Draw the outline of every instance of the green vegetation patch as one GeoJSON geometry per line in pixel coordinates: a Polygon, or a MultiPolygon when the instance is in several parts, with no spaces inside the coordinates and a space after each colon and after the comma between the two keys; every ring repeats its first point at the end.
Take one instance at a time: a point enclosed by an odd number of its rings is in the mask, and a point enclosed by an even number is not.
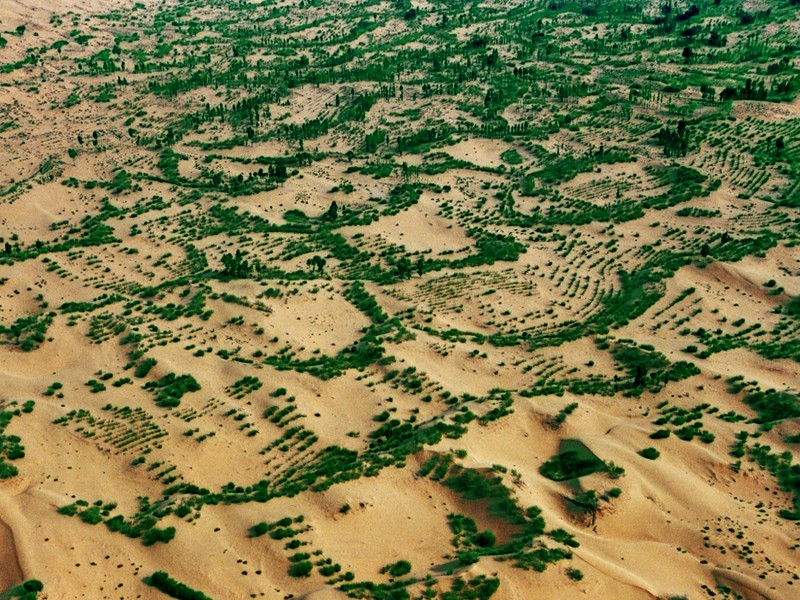
{"type": "Polygon", "coordinates": [[[166,375],[157,381],[149,382],[144,385],[144,389],[155,392],[155,401],[157,406],[164,408],[173,408],[179,406],[182,398],[185,394],[197,391],[201,389],[200,384],[190,374],[178,375],[171,373],[166,375]]]}

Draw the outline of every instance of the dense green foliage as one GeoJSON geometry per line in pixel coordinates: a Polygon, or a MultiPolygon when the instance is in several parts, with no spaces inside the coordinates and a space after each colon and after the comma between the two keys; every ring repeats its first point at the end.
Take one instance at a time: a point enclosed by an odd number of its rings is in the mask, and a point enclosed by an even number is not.
{"type": "Polygon", "coordinates": [[[155,402],[157,406],[164,408],[172,408],[179,405],[182,397],[186,394],[191,392],[195,392],[201,389],[200,384],[195,380],[193,376],[188,374],[180,375],[169,373],[157,381],[149,382],[144,385],[144,389],[156,392],[155,402]]]}
{"type": "Polygon", "coordinates": [[[172,578],[165,572],[161,571],[157,571],[145,579],[146,583],[173,598],[180,600],[211,600],[209,597],[200,591],[194,590],[172,578]]]}

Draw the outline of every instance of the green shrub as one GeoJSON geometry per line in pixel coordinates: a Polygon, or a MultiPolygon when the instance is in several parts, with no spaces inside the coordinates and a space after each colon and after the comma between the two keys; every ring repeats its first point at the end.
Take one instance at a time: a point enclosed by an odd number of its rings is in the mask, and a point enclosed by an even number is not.
{"type": "Polygon", "coordinates": [[[100,523],[103,519],[99,507],[93,506],[79,513],[79,518],[85,523],[93,525],[100,523]]]}
{"type": "Polygon", "coordinates": [[[494,533],[490,530],[486,530],[481,532],[474,536],[473,541],[477,547],[487,548],[492,547],[496,544],[496,537],[494,533]]]}
{"type": "Polygon", "coordinates": [[[581,581],[584,576],[580,570],[576,568],[571,567],[567,569],[567,576],[571,579],[575,581],[581,581]]]}
{"type": "Polygon", "coordinates": [[[302,562],[295,563],[290,566],[288,570],[288,574],[292,577],[298,578],[303,577],[308,577],[311,573],[313,566],[311,562],[307,561],[300,561],[302,562]]]}
{"type": "Polygon", "coordinates": [[[173,372],[166,375],[159,380],[154,382],[152,381],[145,384],[144,389],[151,391],[156,391],[156,405],[165,408],[170,408],[177,407],[180,403],[182,397],[187,393],[197,391],[201,389],[200,385],[192,376],[187,374],[176,376],[173,372]]]}
{"type": "Polygon", "coordinates": [[[153,367],[157,364],[157,360],[153,358],[145,358],[136,368],[134,374],[138,378],[143,378],[147,376],[153,367]]]}
{"type": "Polygon", "coordinates": [[[593,455],[585,455],[581,456],[577,450],[568,450],[557,455],[543,464],[540,468],[540,473],[546,477],[555,481],[563,481],[582,477],[596,472],[605,471],[606,467],[605,463],[593,455]]]}
{"type": "Polygon", "coordinates": [[[660,456],[660,452],[655,448],[651,447],[647,447],[639,451],[638,454],[644,458],[651,460],[655,460],[660,456]]]}
{"type": "Polygon", "coordinates": [[[400,577],[406,575],[411,572],[412,568],[411,563],[405,560],[401,560],[394,563],[386,565],[380,569],[380,573],[389,573],[393,577],[400,577]]]}
{"type": "Polygon", "coordinates": [[[174,538],[176,531],[174,527],[168,527],[163,529],[155,528],[146,529],[142,536],[142,544],[146,546],[150,546],[156,543],[167,543],[174,538]]]}
{"type": "Polygon", "coordinates": [[[270,525],[265,522],[261,522],[254,525],[249,528],[248,533],[249,537],[258,537],[263,535],[267,533],[270,529],[270,525]]]}
{"type": "Polygon", "coordinates": [[[157,589],[163,593],[179,600],[213,600],[203,593],[195,590],[173,579],[166,572],[158,571],[149,577],[145,578],[145,583],[157,589]]]}

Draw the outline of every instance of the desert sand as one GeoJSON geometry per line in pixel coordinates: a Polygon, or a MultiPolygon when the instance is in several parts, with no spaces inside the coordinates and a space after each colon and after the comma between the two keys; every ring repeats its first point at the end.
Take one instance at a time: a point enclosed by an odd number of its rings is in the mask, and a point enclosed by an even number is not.
{"type": "Polygon", "coordinates": [[[800,117],[796,2],[768,0],[738,6],[677,3],[668,11],[650,4],[496,1],[482,3],[301,1],[246,3],[177,0],[2,0],[0,18],[0,599],[165,599],[158,571],[208,599],[270,598],[619,599],[734,598],[780,600],[798,597],[800,389],[800,117]]]}

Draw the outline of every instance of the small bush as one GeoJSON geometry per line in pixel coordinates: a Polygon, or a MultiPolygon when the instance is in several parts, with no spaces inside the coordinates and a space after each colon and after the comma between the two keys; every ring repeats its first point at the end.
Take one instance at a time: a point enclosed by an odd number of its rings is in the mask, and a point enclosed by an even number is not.
{"type": "Polygon", "coordinates": [[[493,547],[496,542],[496,537],[494,533],[490,530],[486,530],[477,534],[473,539],[475,545],[480,547],[485,548],[493,547]]]}
{"type": "Polygon", "coordinates": [[[405,560],[400,560],[395,563],[389,564],[383,567],[380,572],[383,573],[389,573],[393,577],[400,577],[406,575],[411,571],[412,567],[411,563],[405,560]]]}
{"type": "Polygon", "coordinates": [[[249,537],[258,537],[263,535],[267,533],[270,528],[269,524],[265,522],[260,523],[256,524],[249,528],[248,533],[249,537]]]}
{"type": "Polygon", "coordinates": [[[288,574],[292,577],[298,578],[303,577],[308,577],[311,573],[313,566],[310,561],[301,561],[291,565],[288,570],[288,574]]]}
{"type": "Polygon", "coordinates": [[[655,460],[660,456],[660,452],[655,448],[651,447],[647,447],[639,451],[638,454],[644,458],[651,460],[655,460]]]}
{"type": "Polygon", "coordinates": [[[567,576],[571,579],[575,581],[581,581],[584,576],[582,572],[578,569],[571,567],[567,569],[567,576]]]}
{"type": "Polygon", "coordinates": [[[82,511],[79,515],[80,519],[85,523],[95,525],[102,521],[102,516],[98,507],[92,507],[82,511]]]}

